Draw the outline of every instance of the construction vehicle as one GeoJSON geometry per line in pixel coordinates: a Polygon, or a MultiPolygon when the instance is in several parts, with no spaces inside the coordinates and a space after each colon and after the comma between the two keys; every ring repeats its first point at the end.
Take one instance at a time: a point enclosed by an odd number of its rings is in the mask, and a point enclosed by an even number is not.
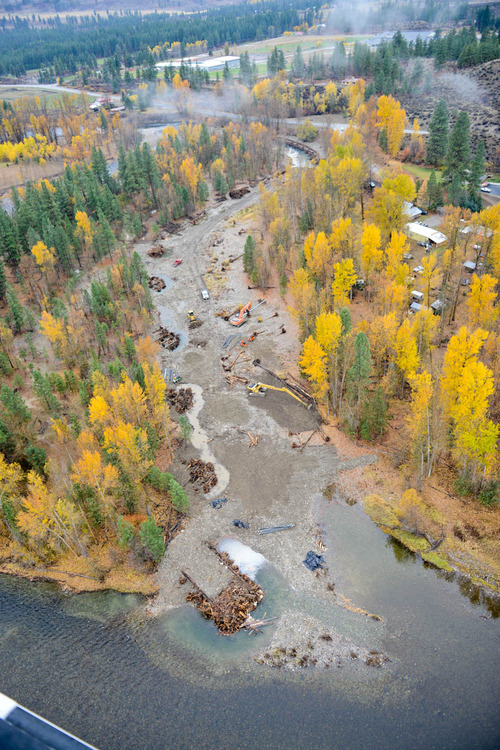
{"type": "Polygon", "coordinates": [[[241,309],[238,315],[230,319],[230,324],[236,327],[239,327],[245,323],[250,312],[252,306],[252,302],[250,302],[241,309]]]}
{"type": "MultiPolygon", "coordinates": [[[[250,317],[250,312],[252,308],[252,302],[250,302],[240,310],[238,315],[234,317],[230,318],[230,324],[234,326],[239,327],[245,323],[248,317],[250,317]]],[[[267,303],[265,299],[263,300],[259,300],[257,305],[255,305],[254,310],[260,306],[267,303]]]]}
{"type": "Polygon", "coordinates": [[[278,387],[265,384],[258,382],[252,382],[247,385],[247,389],[252,393],[259,395],[265,395],[266,391],[269,389],[281,392],[284,392],[291,396],[300,403],[307,408],[310,409],[312,405],[301,399],[294,393],[289,389],[285,387],[278,387]]]}
{"type": "Polygon", "coordinates": [[[194,312],[193,310],[189,310],[187,313],[187,315],[189,322],[194,322],[196,321],[196,317],[194,312]]]}

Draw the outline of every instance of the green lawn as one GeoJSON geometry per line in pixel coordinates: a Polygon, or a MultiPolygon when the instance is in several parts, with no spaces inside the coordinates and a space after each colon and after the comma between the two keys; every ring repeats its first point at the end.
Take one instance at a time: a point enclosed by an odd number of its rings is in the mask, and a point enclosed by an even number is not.
{"type": "MultiPolygon", "coordinates": [[[[422,166],[404,163],[402,166],[404,171],[408,172],[414,176],[421,180],[428,180],[431,173],[433,171],[432,168],[422,167],[422,166]]],[[[436,176],[437,178],[441,178],[442,172],[438,170],[435,170],[436,176]]]]}

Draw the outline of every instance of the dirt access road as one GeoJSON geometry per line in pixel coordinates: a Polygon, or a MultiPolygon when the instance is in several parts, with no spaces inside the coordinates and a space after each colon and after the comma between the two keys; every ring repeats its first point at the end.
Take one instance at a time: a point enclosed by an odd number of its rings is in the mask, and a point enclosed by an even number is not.
{"type": "Polygon", "coordinates": [[[183,385],[192,385],[197,397],[195,407],[187,415],[195,428],[192,445],[178,451],[172,472],[189,493],[191,505],[187,527],[169,545],[158,573],[159,594],[151,609],[160,612],[184,604],[186,589],[177,583],[182,569],[214,591],[224,583],[223,568],[212,566],[205,542],[227,537],[238,539],[263,555],[277,567],[294,588],[331,598],[326,578],[316,578],[302,563],[308,550],[317,549],[318,533],[315,512],[316,498],[333,481],[338,472],[375,461],[372,455],[345,460],[316,434],[303,451],[291,447],[294,442],[304,442],[317,425],[318,417],[286,394],[268,391],[265,397],[250,396],[244,383],[227,384],[220,357],[228,352],[221,346],[231,332],[238,332],[237,344],[229,353],[231,361],[242,349],[239,342],[255,330],[266,331],[246,347],[232,373],[273,385],[272,378],[251,364],[257,357],[273,371],[281,373],[291,370],[297,361],[299,344],[295,325],[286,311],[270,303],[262,306],[242,328],[236,329],[213,313],[223,308],[232,309],[239,303],[255,302],[264,294],[258,290],[248,290],[240,258],[225,273],[227,280],[205,301],[201,300],[202,276],[211,264],[218,269],[223,259],[242,253],[247,231],[256,221],[248,210],[259,198],[256,187],[244,199],[226,202],[208,209],[207,216],[197,225],[186,224],[179,234],[168,237],[162,244],[171,249],[161,259],[152,259],[146,254],[152,243],[138,243],[135,248],[143,259],[149,274],[164,277],[168,287],[154,295],[159,321],[170,329],[181,333],[181,345],[176,351],[161,353],[162,367],[172,367],[183,376],[183,385]],[[219,483],[209,495],[195,491],[182,460],[199,456],[216,464],[219,483]],[[258,527],[295,523],[293,530],[262,536],[257,534],[258,527]],[[192,331],[188,330],[187,312],[191,308],[204,325],[192,331]],[[229,499],[221,509],[213,510],[208,501],[221,495],[229,499]],[[249,530],[235,528],[232,524],[234,518],[250,523],[249,530]],[[245,432],[250,432],[259,442],[253,446],[245,432]],[[181,266],[173,267],[174,258],[183,258],[181,266]],[[283,325],[288,333],[279,334],[283,325]]]}

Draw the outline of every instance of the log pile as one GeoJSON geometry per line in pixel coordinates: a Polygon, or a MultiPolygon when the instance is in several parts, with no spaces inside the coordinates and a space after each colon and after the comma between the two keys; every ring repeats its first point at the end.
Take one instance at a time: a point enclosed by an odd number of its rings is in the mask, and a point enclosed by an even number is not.
{"type": "Polygon", "coordinates": [[[172,332],[162,326],[161,325],[157,332],[158,333],[157,340],[163,347],[171,351],[175,350],[179,346],[180,340],[180,335],[172,332]]]}
{"type": "Polygon", "coordinates": [[[219,558],[234,574],[227,586],[218,593],[213,599],[207,596],[191,577],[183,571],[180,583],[185,583],[188,579],[194,589],[187,594],[186,600],[195,604],[205,618],[213,620],[221,635],[231,635],[244,628],[254,628],[260,624],[268,624],[263,621],[253,621],[250,616],[264,596],[263,590],[247,576],[241,572],[226,553],[219,554],[212,545],[211,548],[219,558]]]}
{"type": "Polygon", "coordinates": [[[242,197],[250,192],[250,190],[249,186],[241,186],[243,187],[235,188],[229,191],[229,194],[232,199],[237,199],[242,198],[242,197]]]}
{"type": "Polygon", "coordinates": [[[149,288],[155,291],[159,292],[165,288],[166,284],[164,280],[159,277],[155,276],[151,276],[148,280],[148,284],[149,288]]]}
{"type": "Polygon", "coordinates": [[[189,388],[170,388],[166,390],[165,397],[166,401],[180,414],[183,414],[191,408],[193,404],[193,391],[189,388]]]}
{"type": "Polygon", "coordinates": [[[217,476],[215,472],[213,463],[209,462],[204,462],[200,459],[191,459],[188,464],[190,472],[190,482],[202,484],[203,491],[206,493],[217,484],[217,476]]]}
{"type": "Polygon", "coordinates": [[[196,329],[203,325],[204,320],[201,320],[197,319],[193,321],[189,321],[188,326],[190,330],[196,329]]]}
{"type": "Polygon", "coordinates": [[[164,248],[160,245],[155,245],[149,250],[147,254],[151,257],[154,258],[158,258],[163,256],[164,254],[164,248]]]}

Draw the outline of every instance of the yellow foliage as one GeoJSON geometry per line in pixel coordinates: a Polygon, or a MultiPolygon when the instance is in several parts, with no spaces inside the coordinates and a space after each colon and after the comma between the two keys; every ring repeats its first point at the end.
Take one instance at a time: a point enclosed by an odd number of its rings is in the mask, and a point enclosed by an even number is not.
{"type": "Polygon", "coordinates": [[[334,279],[332,283],[332,293],[335,307],[342,307],[350,303],[349,295],[350,289],[358,277],[354,269],[353,259],[349,258],[334,264],[334,279]]]}

